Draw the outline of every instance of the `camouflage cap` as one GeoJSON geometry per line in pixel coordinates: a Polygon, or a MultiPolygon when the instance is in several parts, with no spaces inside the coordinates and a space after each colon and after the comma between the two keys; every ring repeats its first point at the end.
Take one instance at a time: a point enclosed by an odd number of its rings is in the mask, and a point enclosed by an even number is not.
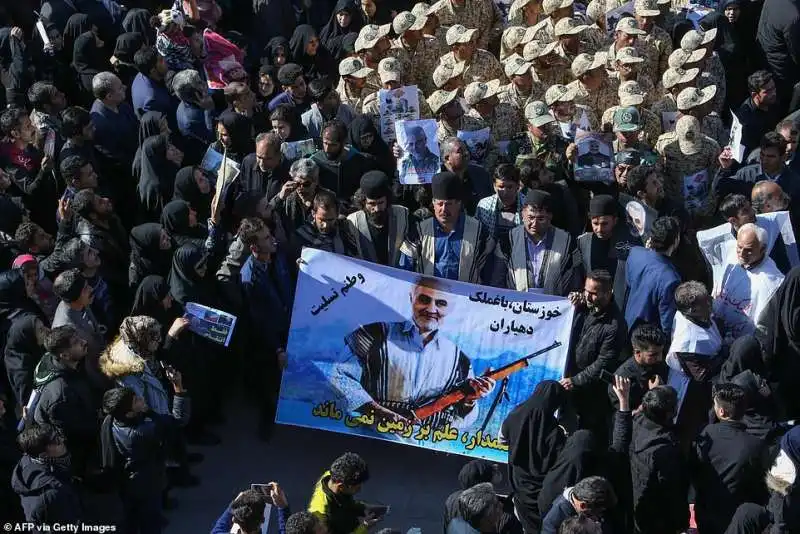
{"type": "Polygon", "coordinates": [[[456,98],[458,94],[458,90],[446,91],[440,89],[431,94],[427,99],[427,101],[432,113],[436,114],[445,106],[456,98]]]}
{"type": "Polygon", "coordinates": [[[439,0],[431,5],[427,12],[426,11],[426,16],[429,16],[438,12],[445,8],[449,4],[449,0],[439,0]]]}
{"type": "Polygon", "coordinates": [[[351,76],[357,78],[364,78],[373,72],[372,68],[366,66],[360,58],[354,57],[349,57],[341,61],[338,68],[340,76],[351,76]]]}
{"type": "Polygon", "coordinates": [[[377,70],[382,83],[386,83],[389,81],[401,81],[402,77],[402,67],[399,60],[394,57],[386,57],[379,62],[377,70]]]}
{"type": "Polygon", "coordinates": [[[556,10],[572,6],[574,4],[574,0],[544,0],[542,8],[546,15],[550,15],[556,10]]]}
{"type": "Polygon", "coordinates": [[[688,83],[696,79],[699,74],[699,68],[692,68],[684,70],[683,68],[670,68],[666,70],[662,76],[662,84],[665,89],[669,89],[676,85],[688,83]]]}
{"type": "Polygon", "coordinates": [[[392,28],[395,34],[399,36],[405,32],[410,30],[411,31],[421,30],[425,25],[427,21],[426,16],[418,17],[408,11],[403,11],[394,18],[392,22],[392,28]]]}
{"type": "Polygon", "coordinates": [[[712,100],[716,94],[717,90],[716,85],[710,85],[701,89],[696,87],[688,87],[682,90],[678,95],[676,101],[679,112],[693,109],[706,103],[712,100]]]}
{"type": "Polygon", "coordinates": [[[646,32],[640,29],[636,20],[632,17],[623,17],[616,23],[615,31],[625,33],[629,35],[646,35],[646,32]]]}
{"type": "Polygon", "coordinates": [[[689,65],[696,63],[703,59],[706,54],[706,48],[700,48],[691,52],[678,48],[671,53],[668,59],[668,64],[670,68],[681,68],[688,64],[689,65]]]}
{"type": "Polygon", "coordinates": [[[635,106],[640,105],[644,102],[645,96],[645,92],[637,81],[632,80],[622,82],[619,86],[618,93],[621,106],[635,106]]]}
{"type": "Polygon", "coordinates": [[[696,117],[689,115],[683,115],[678,120],[676,124],[676,132],[678,139],[678,144],[681,151],[684,155],[693,155],[699,152],[702,146],[701,137],[702,139],[701,125],[699,121],[696,117]]]}
{"type": "Polygon", "coordinates": [[[500,85],[500,79],[495,79],[488,82],[473,82],[467,85],[464,91],[464,97],[468,105],[472,106],[483,100],[484,100],[496,95],[499,91],[500,85]]]}
{"type": "Polygon", "coordinates": [[[527,30],[527,28],[520,26],[512,26],[504,29],[502,36],[502,42],[505,50],[512,51],[516,49],[517,47],[526,43],[525,39],[527,30]]]}
{"type": "Polygon", "coordinates": [[[712,28],[706,31],[689,30],[681,39],[680,44],[680,48],[691,52],[702,46],[709,44],[716,38],[717,32],[717,28],[712,28]]]}
{"type": "Polygon", "coordinates": [[[616,51],[615,60],[620,62],[624,64],[631,64],[640,63],[644,62],[644,58],[640,57],[636,48],[632,47],[624,47],[616,51]]]}
{"type": "Polygon", "coordinates": [[[590,22],[595,23],[602,18],[605,19],[606,7],[604,0],[591,0],[587,6],[585,15],[590,22]]]}
{"type": "Polygon", "coordinates": [[[510,78],[513,76],[522,75],[530,71],[533,65],[531,62],[527,61],[521,56],[518,54],[513,54],[507,58],[504,64],[504,70],[506,77],[510,78]]]}
{"type": "Polygon", "coordinates": [[[605,66],[606,60],[607,59],[605,55],[600,53],[594,54],[581,53],[572,61],[571,68],[574,78],[579,78],[589,71],[605,66]]]}
{"type": "Polygon", "coordinates": [[[391,24],[379,25],[370,24],[363,27],[360,31],[355,43],[354,48],[356,52],[373,48],[381,38],[385,37],[391,32],[391,24]]]}
{"type": "Polygon", "coordinates": [[[546,43],[539,41],[532,41],[525,45],[523,52],[523,58],[528,61],[532,61],[537,58],[553,53],[558,45],[558,42],[554,41],[546,43]]]}
{"type": "Polygon", "coordinates": [[[551,115],[547,106],[544,102],[538,101],[531,101],[525,106],[524,113],[526,119],[532,127],[541,127],[549,123],[555,122],[555,118],[551,115]]]}
{"type": "Polygon", "coordinates": [[[654,17],[660,15],[660,10],[655,0],[635,0],[634,5],[634,13],[637,15],[647,17],[654,17]]]}
{"type": "Polygon", "coordinates": [[[576,18],[566,17],[559,20],[556,24],[554,30],[555,37],[559,37],[565,35],[576,35],[589,28],[589,26],[581,23],[576,18]]]}
{"type": "Polygon", "coordinates": [[[620,107],[614,112],[613,119],[613,128],[614,132],[622,132],[626,133],[635,132],[640,130],[640,114],[637,108],[630,106],[620,107]]]}
{"type": "Polygon", "coordinates": [[[545,93],[545,102],[549,107],[558,102],[566,102],[573,101],[577,95],[577,90],[561,84],[557,84],[548,88],[545,93]]]}
{"type": "Polygon", "coordinates": [[[466,43],[471,41],[477,35],[477,29],[469,29],[461,24],[455,24],[449,28],[446,33],[446,42],[448,46],[460,43],[466,43]]]}
{"type": "Polygon", "coordinates": [[[441,63],[435,68],[432,76],[434,84],[437,88],[441,88],[450,80],[463,74],[465,70],[465,62],[457,62],[451,63],[441,63]]]}

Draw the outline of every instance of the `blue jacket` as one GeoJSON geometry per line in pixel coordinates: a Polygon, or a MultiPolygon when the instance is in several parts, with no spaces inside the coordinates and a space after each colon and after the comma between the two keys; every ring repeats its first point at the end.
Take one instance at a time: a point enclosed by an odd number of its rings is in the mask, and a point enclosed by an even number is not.
{"type": "Polygon", "coordinates": [[[176,114],[177,125],[180,132],[184,137],[191,138],[205,144],[213,143],[216,139],[214,134],[213,121],[210,113],[200,107],[181,101],[177,107],[176,114]]]}
{"type": "Polygon", "coordinates": [[[164,84],[153,80],[139,72],[133,80],[131,90],[131,97],[135,113],[139,119],[148,111],[158,111],[165,114],[167,117],[171,117],[173,111],[176,107],[176,103],[170,95],[168,90],[164,84]]]}
{"type": "Polygon", "coordinates": [[[11,485],[14,491],[20,498],[25,514],[26,520],[37,523],[73,523],[82,520],[81,502],[76,489],[72,484],[69,470],[61,470],[34,461],[26,454],[20,460],[13,472],[11,480],[11,485]]]}
{"type": "MultiPolygon", "coordinates": [[[[215,523],[211,531],[211,534],[229,534],[233,525],[233,516],[230,503],[225,510],[215,523]]],[[[277,508],[277,514],[279,534],[286,534],[286,521],[291,514],[290,507],[284,508],[277,508]]],[[[265,521],[269,522],[269,517],[265,517],[265,521]]]]}
{"type": "Polygon", "coordinates": [[[275,350],[284,346],[288,332],[293,301],[293,290],[294,284],[284,254],[279,250],[273,257],[272,267],[273,271],[272,275],[250,254],[242,267],[240,276],[252,332],[271,350],[275,350]]]}
{"type": "Polygon", "coordinates": [[[630,251],[626,265],[626,281],[628,289],[627,302],[625,308],[625,318],[630,332],[639,322],[649,322],[660,326],[669,337],[671,330],[674,316],[676,312],[674,293],[681,280],[677,270],[667,257],[655,251],[642,247],[632,247],[630,251]]]}
{"type": "Polygon", "coordinates": [[[129,169],[138,148],[139,122],[129,104],[125,102],[119,105],[117,113],[109,109],[100,100],[95,100],[91,109],[91,121],[95,128],[95,145],[100,155],[114,163],[123,163],[127,171],[129,169]]]}

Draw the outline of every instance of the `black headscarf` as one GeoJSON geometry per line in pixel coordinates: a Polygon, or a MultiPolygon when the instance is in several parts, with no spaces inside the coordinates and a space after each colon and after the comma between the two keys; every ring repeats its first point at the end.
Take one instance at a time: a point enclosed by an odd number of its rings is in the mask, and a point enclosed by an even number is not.
{"type": "Polygon", "coordinates": [[[322,29],[320,33],[320,42],[325,46],[332,56],[337,57],[341,49],[342,38],[349,33],[358,33],[364,25],[362,14],[360,9],[354,0],[338,0],[328,22],[322,29]],[[351,20],[350,24],[345,28],[341,27],[337,21],[336,14],[345,10],[350,14],[351,20]]]}
{"type": "Polygon", "coordinates": [[[312,26],[307,24],[302,24],[297,26],[290,40],[290,54],[291,62],[295,63],[302,67],[305,77],[310,80],[324,76],[336,77],[333,67],[333,60],[327,48],[320,42],[315,55],[310,57],[306,52],[306,48],[308,44],[313,38],[319,35],[312,26]]]}
{"type": "Polygon", "coordinates": [[[473,460],[463,466],[459,473],[458,478],[460,488],[463,490],[470,488],[480,483],[488,482],[492,482],[496,471],[494,466],[491,462],[484,460],[473,460]]]}
{"type": "Polygon", "coordinates": [[[348,132],[347,143],[363,154],[366,154],[373,157],[381,170],[391,176],[394,174],[395,165],[395,161],[390,149],[386,143],[379,134],[372,119],[369,115],[364,114],[358,116],[353,120],[348,128],[348,132]],[[373,143],[369,146],[364,146],[361,142],[361,136],[370,133],[373,135],[373,143]]]}
{"type": "Polygon", "coordinates": [[[161,225],[167,232],[173,240],[178,246],[188,243],[194,243],[201,246],[206,235],[205,227],[198,225],[191,228],[189,219],[190,207],[188,202],[181,200],[173,200],[164,207],[161,217],[161,225]]]}
{"type": "Polygon", "coordinates": [[[520,504],[525,513],[521,513],[520,519],[526,531],[537,532],[541,525],[541,519],[538,513],[538,499],[546,474],[555,466],[566,441],[566,437],[555,416],[556,411],[565,405],[567,398],[566,390],[556,381],[548,380],[538,383],[532,395],[523,403],[514,408],[502,424],[502,432],[509,445],[509,453],[508,460],[511,484],[515,492],[515,498],[520,504]]]}
{"type": "Polygon", "coordinates": [[[148,138],[141,147],[139,182],[137,188],[141,205],[147,213],[158,213],[172,196],[174,187],[174,182],[178,167],[167,159],[167,150],[170,142],[168,135],[159,135],[148,138]]]}
{"type": "Polygon", "coordinates": [[[0,332],[7,332],[11,320],[23,313],[31,313],[43,318],[41,311],[34,301],[28,297],[26,290],[23,274],[21,269],[12,269],[0,273],[0,332]]]}
{"type": "Polygon", "coordinates": [[[164,117],[163,113],[159,111],[147,111],[142,117],[140,121],[139,134],[139,146],[143,145],[146,139],[150,137],[159,135],[161,134],[160,125],[161,121],[164,117]]]}
{"type": "Polygon", "coordinates": [[[169,309],[165,310],[161,302],[170,294],[170,287],[165,277],[157,275],[150,275],[145,277],[139,285],[135,293],[133,306],[130,314],[131,316],[144,315],[152,317],[159,321],[163,329],[168,329],[174,319],[180,315],[180,311],[174,305],[169,309]]]}
{"type": "Polygon", "coordinates": [[[23,222],[24,212],[9,196],[0,193],[0,232],[4,233],[10,236],[14,235],[18,226],[23,222]]]}
{"type": "Polygon", "coordinates": [[[282,48],[286,63],[291,61],[291,52],[288,38],[277,36],[270,39],[264,49],[263,57],[267,57],[269,64],[276,66],[275,65],[275,59],[278,49],[282,48]]]}
{"type": "Polygon", "coordinates": [[[335,60],[337,64],[347,57],[349,57],[355,53],[355,43],[358,37],[358,33],[353,32],[345,35],[341,38],[340,46],[338,51],[335,56],[335,60]]]}
{"type": "Polygon", "coordinates": [[[597,475],[601,460],[601,452],[591,431],[587,430],[578,430],[568,438],[555,464],[545,476],[541,492],[538,497],[539,511],[543,518],[553,503],[565,488],[573,486],[580,480],[589,476],[597,475]]]}
{"type": "Polygon", "coordinates": [[[214,193],[213,189],[204,194],[200,191],[194,177],[196,166],[186,166],[179,170],[175,178],[173,200],[182,200],[188,202],[197,213],[198,221],[207,220],[210,215],[210,204],[214,193]]]}
{"type": "Polygon", "coordinates": [[[90,31],[82,34],[75,40],[73,51],[73,57],[72,66],[79,76],[82,88],[88,92],[92,92],[92,81],[95,75],[106,68],[106,64],[100,50],[97,46],[96,37],[94,33],[90,31]]]}
{"type": "Polygon", "coordinates": [[[143,277],[150,275],[168,275],[171,265],[172,250],[161,250],[160,245],[162,228],[160,224],[154,223],[146,223],[132,228],[130,236],[131,262],[143,277]]]}
{"type": "Polygon", "coordinates": [[[68,19],[65,27],[62,33],[63,43],[64,50],[73,50],[74,44],[78,37],[83,34],[92,30],[93,24],[88,15],[81,13],[75,13],[68,19]]]}
{"type": "Polygon", "coordinates": [[[207,259],[207,255],[204,249],[194,244],[188,243],[178,248],[174,255],[171,269],[168,280],[171,294],[176,302],[185,307],[187,302],[203,302],[208,300],[204,280],[198,275],[196,268],[201,262],[207,259]]]}
{"type": "Polygon", "coordinates": [[[256,95],[257,99],[265,109],[270,101],[280,92],[280,84],[277,79],[277,70],[273,65],[267,64],[262,64],[259,69],[258,75],[254,77],[251,83],[252,87],[251,88],[256,95]],[[260,79],[261,75],[268,75],[272,81],[273,89],[271,93],[267,95],[262,95],[259,88],[260,79]]]}
{"type": "Polygon", "coordinates": [[[761,346],[756,337],[750,335],[737,338],[730,346],[727,360],[723,363],[717,380],[722,383],[731,381],[737,375],[744,371],[749,370],[758,375],[764,376],[766,370],[761,346]]]}
{"type": "Polygon", "coordinates": [[[227,147],[227,156],[240,164],[245,156],[255,151],[252,129],[252,123],[251,119],[232,110],[226,110],[219,116],[218,120],[225,128],[230,138],[231,146],[227,147]]]}
{"type": "Polygon", "coordinates": [[[151,14],[147,9],[135,8],[129,10],[122,22],[123,29],[127,32],[137,32],[142,35],[146,44],[151,46],[155,44],[156,35],[155,30],[150,23],[151,14]]]}
{"type": "Polygon", "coordinates": [[[144,44],[144,37],[139,32],[127,32],[121,34],[117,37],[113,54],[119,60],[126,63],[133,64],[134,60],[133,60],[135,53],[141,49],[144,44]]]}

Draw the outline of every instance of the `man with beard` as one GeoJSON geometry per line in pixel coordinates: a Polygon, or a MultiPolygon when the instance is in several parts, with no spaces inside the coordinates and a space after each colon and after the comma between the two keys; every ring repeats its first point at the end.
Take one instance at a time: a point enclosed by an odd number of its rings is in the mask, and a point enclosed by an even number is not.
{"type": "Polygon", "coordinates": [[[410,292],[411,316],[409,320],[396,322],[376,322],[359,327],[345,337],[345,345],[339,365],[335,366],[333,384],[347,404],[348,410],[374,414],[379,419],[410,422],[414,417],[411,411],[436,399],[458,386],[464,386],[468,392],[464,400],[425,420],[433,429],[447,423],[466,428],[477,419],[476,401],[490,394],[494,387],[494,380],[484,377],[475,377],[469,358],[450,340],[439,333],[443,321],[452,310],[454,303],[445,282],[435,278],[424,276],[418,279],[410,292]]]}
{"type": "Polygon", "coordinates": [[[355,256],[354,246],[344,228],[344,219],[339,219],[339,210],[335,196],[329,192],[321,191],[314,196],[311,209],[310,220],[294,232],[294,257],[299,259],[303,247],[308,247],[350,256],[355,256]]]}
{"type": "Polygon", "coordinates": [[[370,171],[361,177],[360,188],[363,199],[363,208],[347,216],[347,223],[345,227],[356,247],[358,257],[381,265],[398,266],[402,244],[407,240],[409,231],[414,229],[413,225],[409,225],[409,213],[406,207],[392,204],[391,184],[388,176],[380,171],[370,171]]]}
{"type": "Polygon", "coordinates": [[[261,197],[266,196],[271,199],[276,196],[284,185],[291,180],[290,173],[290,163],[281,155],[281,140],[277,133],[271,132],[262,132],[256,137],[255,144],[256,149],[254,153],[247,155],[242,161],[240,174],[230,187],[228,196],[231,200],[234,215],[237,219],[244,216],[244,207],[252,202],[253,197],[261,197]]]}
{"type": "Polygon", "coordinates": [[[641,164],[631,169],[627,176],[627,190],[630,195],[646,206],[656,211],[659,217],[669,216],[677,218],[681,223],[682,228],[686,226],[688,219],[688,214],[681,204],[665,197],[663,178],[655,166],[641,164]]]}
{"type": "MultiPolygon", "coordinates": [[[[663,352],[667,342],[664,332],[657,326],[650,323],[640,323],[633,330],[631,334],[631,343],[633,354],[615,370],[614,374],[630,380],[629,406],[634,409],[639,407],[645,393],[654,387],[665,384],[667,380],[668,370],[664,360],[663,352]]],[[[614,408],[618,409],[619,402],[616,394],[613,389],[613,385],[608,386],[608,396],[614,408]]]]}
{"type": "Polygon", "coordinates": [[[375,168],[373,162],[350,146],[346,146],[347,129],[341,121],[334,120],[325,124],[322,129],[322,148],[310,157],[319,166],[319,182],[323,187],[332,191],[343,204],[349,205],[352,196],[358,188],[360,178],[367,172],[375,168]]]}
{"type": "Polygon", "coordinates": [[[400,260],[400,267],[409,270],[414,270],[425,275],[480,284],[486,277],[483,272],[486,263],[494,249],[495,241],[479,221],[465,213],[463,204],[464,186],[462,180],[453,172],[442,172],[432,176],[431,191],[434,216],[424,220],[418,226],[418,239],[414,246],[404,247],[400,260]]]}
{"type": "Polygon", "coordinates": [[[439,157],[431,152],[427,145],[427,136],[422,127],[414,126],[407,135],[405,155],[401,161],[401,170],[400,174],[409,184],[415,178],[420,183],[426,182],[428,177],[432,177],[439,169],[439,157]]]}
{"type": "Polygon", "coordinates": [[[617,201],[609,195],[596,195],[591,200],[589,206],[589,214],[592,231],[583,233],[577,240],[583,271],[590,272],[599,269],[607,271],[610,275],[613,281],[614,300],[621,311],[624,307],[625,293],[626,288],[625,279],[625,264],[630,247],[639,243],[633,243],[624,235],[630,233],[625,231],[624,225],[618,225],[619,205],[617,201]]]}

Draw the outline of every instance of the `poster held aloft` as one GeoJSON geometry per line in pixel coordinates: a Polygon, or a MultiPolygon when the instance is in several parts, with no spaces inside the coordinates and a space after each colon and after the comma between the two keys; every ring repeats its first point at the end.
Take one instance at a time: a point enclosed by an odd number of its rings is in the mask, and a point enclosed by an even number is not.
{"type": "Polygon", "coordinates": [[[187,302],[184,315],[189,321],[188,329],[192,332],[227,347],[229,344],[237,321],[237,317],[224,311],[202,305],[197,303],[187,302]]]}
{"type": "Polygon", "coordinates": [[[457,137],[465,143],[470,154],[470,160],[478,165],[483,165],[491,144],[491,131],[488,127],[480,130],[470,131],[457,130],[457,137]]]}
{"type": "Polygon", "coordinates": [[[574,170],[575,180],[586,182],[603,182],[612,183],[614,179],[612,164],[612,157],[613,151],[609,144],[599,135],[595,134],[588,134],[578,138],[575,141],[577,153],[574,170]]]}
{"type": "Polygon", "coordinates": [[[526,400],[539,381],[562,378],[572,325],[573,308],[567,299],[486,287],[435,278],[308,248],[303,250],[287,350],[288,362],[283,378],[276,422],[363,436],[502,462],[507,456],[507,446],[497,438],[502,421],[513,408],[526,400]]]}
{"type": "Polygon", "coordinates": [[[419,120],[420,116],[419,109],[419,92],[417,86],[406,86],[392,90],[382,89],[378,91],[380,122],[380,135],[388,145],[396,140],[395,125],[397,121],[408,121],[419,120]]]}
{"type": "Polygon", "coordinates": [[[433,175],[439,172],[441,167],[439,146],[436,135],[437,129],[437,122],[431,119],[407,121],[403,120],[395,122],[397,145],[402,149],[402,155],[397,162],[397,166],[400,183],[410,185],[430,183],[433,175]]]}

